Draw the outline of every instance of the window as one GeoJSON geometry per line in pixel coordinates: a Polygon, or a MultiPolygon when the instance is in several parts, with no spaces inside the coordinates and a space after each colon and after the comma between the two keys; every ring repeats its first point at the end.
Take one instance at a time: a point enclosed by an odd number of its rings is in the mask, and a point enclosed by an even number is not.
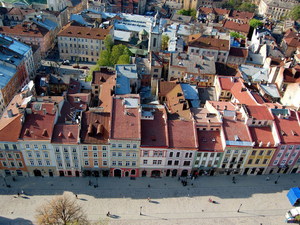
{"type": "Polygon", "coordinates": [[[268,157],[270,154],[271,156],[272,150],[269,150],[267,153],[268,157]]]}
{"type": "Polygon", "coordinates": [[[44,155],[45,158],[48,158],[49,156],[47,152],[45,152],[44,155]]]}
{"type": "Polygon", "coordinates": [[[56,148],[56,152],[59,153],[60,152],[59,148],[56,148]]]}
{"type": "Polygon", "coordinates": [[[161,165],[162,164],[162,160],[158,160],[157,164],[161,165]]]}
{"type": "Polygon", "coordinates": [[[153,164],[157,164],[157,160],[153,160],[153,164]]]}
{"type": "Polygon", "coordinates": [[[98,166],[98,160],[94,160],[94,166],[98,166]]]}
{"type": "Polygon", "coordinates": [[[176,155],[176,157],[180,157],[180,152],[177,152],[176,155]]]}
{"type": "Polygon", "coordinates": [[[93,150],[97,150],[96,151],[98,150],[97,147],[97,146],[93,146],[93,150]]]}
{"type": "Polygon", "coordinates": [[[107,147],[106,146],[102,146],[102,150],[105,150],[103,151],[107,150],[107,147]]]}
{"type": "Polygon", "coordinates": [[[256,152],[258,151],[254,150],[253,150],[251,154],[252,155],[256,155],[256,152]]]}
{"type": "Polygon", "coordinates": [[[249,158],[248,164],[252,164],[252,161],[254,160],[250,159],[249,158]]]}
{"type": "Polygon", "coordinates": [[[126,166],[130,166],[130,161],[126,161],[126,166]]]}
{"type": "Polygon", "coordinates": [[[189,153],[189,158],[191,158],[193,153],[189,153]]]}
{"type": "Polygon", "coordinates": [[[112,144],[112,148],[116,148],[116,144],[112,144]]]}
{"type": "Polygon", "coordinates": [[[30,165],[33,166],[34,166],[34,161],[32,160],[30,160],[30,165]]]}
{"type": "Polygon", "coordinates": [[[40,158],[40,153],[38,151],[36,154],[37,159],[38,158],[40,158]]]}
{"type": "Polygon", "coordinates": [[[76,148],[73,148],[72,151],[74,153],[76,153],[76,148]]]}
{"type": "Polygon", "coordinates": [[[280,150],[284,150],[285,148],[285,146],[281,146],[280,150]]]}
{"type": "Polygon", "coordinates": [[[288,157],[289,155],[289,153],[287,153],[286,152],[285,157],[288,157]]]}
{"type": "Polygon", "coordinates": [[[188,158],[188,153],[186,153],[185,156],[185,158],[188,158]]]}
{"type": "Polygon", "coordinates": [[[291,165],[293,162],[293,160],[289,160],[288,164],[291,165]]]}
{"type": "Polygon", "coordinates": [[[17,150],[17,147],[14,143],[13,145],[13,149],[16,150],[17,150]]]}
{"type": "Polygon", "coordinates": [[[292,157],[295,157],[297,154],[297,152],[294,152],[292,155],[292,157]]]}
{"type": "Polygon", "coordinates": [[[255,164],[259,164],[260,160],[261,159],[256,159],[255,164]]]}
{"type": "Polygon", "coordinates": [[[38,145],[34,144],[34,149],[38,149],[38,145]]]}
{"type": "Polygon", "coordinates": [[[19,167],[23,167],[23,166],[22,162],[18,162],[19,167]]]}
{"type": "Polygon", "coordinates": [[[88,150],[87,146],[83,146],[83,150],[88,150]]]}
{"type": "Polygon", "coordinates": [[[148,156],[148,153],[150,152],[146,151],[143,151],[143,156],[148,156]]]}
{"type": "Polygon", "coordinates": [[[78,159],[76,154],[75,156],[74,154],[73,159],[76,160],[78,159]]]}
{"type": "Polygon", "coordinates": [[[259,153],[260,157],[262,154],[263,156],[264,150],[261,150],[259,153]]]}
{"type": "Polygon", "coordinates": [[[130,148],[131,146],[132,145],[128,144],[127,143],[126,148],[130,148]]]}
{"type": "Polygon", "coordinates": [[[28,145],[27,143],[25,146],[26,149],[29,149],[30,147],[29,143],[28,145]]]}
{"type": "Polygon", "coordinates": [[[291,150],[294,148],[293,144],[292,146],[291,144],[288,149],[291,150]]]}
{"type": "Polygon", "coordinates": [[[281,163],[281,165],[284,165],[286,162],[286,160],[282,160],[281,163]]]}
{"type": "Polygon", "coordinates": [[[177,160],[175,160],[174,165],[179,165],[179,161],[177,160]]]}
{"type": "Polygon", "coordinates": [[[247,150],[244,150],[243,149],[242,154],[246,154],[247,150]]]}
{"type": "Polygon", "coordinates": [[[118,148],[122,148],[122,144],[118,144],[118,148]]]}
{"type": "Polygon", "coordinates": [[[145,164],[145,166],[148,162],[148,160],[143,160],[143,164],[145,164]]]}
{"type": "Polygon", "coordinates": [[[68,152],[68,150],[65,146],[64,148],[64,152],[68,152]]]}
{"type": "Polygon", "coordinates": [[[133,144],[133,148],[137,148],[137,144],[133,144]]]}
{"type": "Polygon", "coordinates": [[[231,150],[227,150],[227,152],[225,153],[230,154],[231,152],[231,150]]]}
{"type": "Polygon", "coordinates": [[[170,152],[169,155],[169,157],[173,157],[173,152],[170,152]]]}
{"type": "Polygon", "coordinates": [[[126,157],[130,157],[130,152],[126,152],[126,157]]]}
{"type": "Polygon", "coordinates": [[[88,157],[88,153],[86,152],[85,151],[83,155],[85,156],[83,157],[88,157]]]}
{"type": "Polygon", "coordinates": [[[105,151],[103,154],[102,152],[102,157],[107,157],[107,153],[105,151]]]}
{"type": "Polygon", "coordinates": [[[11,166],[14,167],[15,167],[15,166],[14,162],[10,162],[11,166]]]}
{"type": "Polygon", "coordinates": [[[98,157],[98,153],[96,152],[94,152],[93,156],[94,158],[98,157]]]}
{"type": "Polygon", "coordinates": [[[115,166],[116,165],[116,161],[112,161],[112,165],[115,166]]]}
{"type": "Polygon", "coordinates": [[[277,157],[281,157],[282,153],[278,153],[277,157]]]}
{"type": "Polygon", "coordinates": [[[0,153],[0,158],[4,158],[4,157],[2,153],[0,153]]]}
{"type": "Polygon", "coordinates": [[[132,161],[132,166],[136,166],[136,161],[132,161]]]}
{"type": "Polygon", "coordinates": [[[68,160],[69,160],[69,155],[68,154],[64,154],[65,159],[68,160]]]}
{"type": "Polygon", "coordinates": [[[161,151],[159,151],[159,156],[163,156],[163,152],[161,151]]]}
{"type": "Polygon", "coordinates": [[[84,164],[87,166],[89,165],[89,161],[87,160],[83,162],[85,163],[84,164]]]}
{"type": "Polygon", "coordinates": [[[184,166],[189,166],[190,165],[190,161],[184,161],[184,165],[183,163],[184,166]]]}
{"type": "Polygon", "coordinates": [[[42,149],[46,149],[46,145],[42,145],[42,149]]]}
{"type": "Polygon", "coordinates": [[[118,157],[122,157],[122,152],[118,152],[118,157]]]}
{"type": "Polygon", "coordinates": [[[103,166],[107,166],[107,161],[103,161],[103,166]]]}
{"type": "Polygon", "coordinates": [[[136,153],[134,153],[133,152],[132,157],[136,157],[136,153]]]}
{"type": "Polygon", "coordinates": [[[155,150],[153,155],[155,156],[158,156],[158,152],[156,151],[155,150]]]}
{"type": "Polygon", "coordinates": [[[48,166],[50,166],[50,161],[48,159],[46,162],[47,167],[48,166]]]}
{"type": "Polygon", "coordinates": [[[239,152],[239,150],[235,150],[234,153],[234,154],[238,154],[239,152]]]}
{"type": "Polygon", "coordinates": [[[273,165],[277,165],[278,164],[278,160],[275,160],[273,164],[273,165]]]}
{"type": "Polygon", "coordinates": [[[263,162],[263,164],[267,164],[268,159],[264,159],[263,162]]]}
{"type": "Polygon", "coordinates": [[[4,144],[5,149],[8,150],[9,148],[8,144],[4,144]]]}
{"type": "Polygon", "coordinates": [[[8,153],[8,158],[12,158],[12,154],[8,153]]]}
{"type": "Polygon", "coordinates": [[[122,161],[118,161],[118,166],[122,166],[122,161]]]}
{"type": "Polygon", "coordinates": [[[41,166],[42,166],[42,161],[40,160],[38,160],[38,165],[41,166]]]}
{"type": "Polygon", "coordinates": [[[116,156],[116,152],[112,152],[112,156],[115,157],[116,156]]]}

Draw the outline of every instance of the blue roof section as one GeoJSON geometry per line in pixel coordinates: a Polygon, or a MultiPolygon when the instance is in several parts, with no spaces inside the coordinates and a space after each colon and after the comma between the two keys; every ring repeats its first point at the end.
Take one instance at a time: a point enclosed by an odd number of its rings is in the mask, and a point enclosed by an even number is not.
{"type": "Polygon", "coordinates": [[[226,141],[226,145],[235,146],[246,146],[251,147],[252,146],[252,142],[242,141],[226,141]]]}
{"type": "Polygon", "coordinates": [[[185,99],[190,100],[191,100],[192,107],[198,107],[200,106],[200,102],[198,94],[198,91],[196,85],[192,85],[183,83],[181,84],[180,84],[184,94],[185,98],[185,99]]]}
{"type": "Polygon", "coordinates": [[[298,187],[293,187],[295,188],[291,188],[288,193],[287,196],[291,204],[291,205],[296,206],[300,205],[300,188],[298,187]]]}
{"type": "Polygon", "coordinates": [[[16,69],[12,67],[7,66],[2,64],[0,64],[0,87],[1,89],[4,88],[14,75],[16,73],[16,69]]]}
{"type": "Polygon", "coordinates": [[[49,30],[55,30],[58,26],[58,24],[48,19],[44,19],[43,21],[39,20],[34,20],[37,24],[49,30]]]}
{"type": "Polygon", "coordinates": [[[127,77],[120,75],[122,76],[117,76],[116,83],[116,94],[119,95],[129,94],[131,93],[130,86],[130,79],[127,78],[127,77]]]}
{"type": "Polygon", "coordinates": [[[273,114],[278,116],[279,115],[289,115],[289,110],[287,109],[271,109],[271,111],[273,114]]]}
{"type": "Polygon", "coordinates": [[[71,14],[70,19],[70,21],[76,21],[76,22],[86,26],[91,26],[93,25],[89,23],[85,21],[85,20],[82,15],[76,14],[71,14]]]}

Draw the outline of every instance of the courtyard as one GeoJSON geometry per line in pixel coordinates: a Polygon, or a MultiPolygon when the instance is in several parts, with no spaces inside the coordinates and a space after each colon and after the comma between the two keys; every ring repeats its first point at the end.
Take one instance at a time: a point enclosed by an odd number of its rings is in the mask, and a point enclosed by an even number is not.
{"type": "Polygon", "coordinates": [[[89,220],[94,223],[103,224],[163,224],[215,224],[230,225],[234,224],[261,225],[269,225],[286,224],[284,216],[286,211],[292,208],[286,196],[290,187],[300,186],[299,173],[289,175],[269,175],[270,180],[266,180],[267,176],[236,176],[236,183],[232,183],[232,176],[203,176],[194,180],[188,179],[186,187],[176,178],[167,177],[163,178],[137,178],[133,181],[129,178],[99,177],[31,177],[27,178],[17,177],[14,182],[11,177],[0,178],[0,224],[35,224],[35,209],[55,196],[68,192],[78,195],[78,202],[87,213],[89,220]],[[18,198],[16,193],[20,193],[23,189],[26,195],[18,198]],[[113,215],[109,218],[105,216],[108,211],[113,215]],[[218,203],[209,203],[209,198],[218,203]],[[5,183],[11,185],[11,189],[5,186],[5,183]]]}

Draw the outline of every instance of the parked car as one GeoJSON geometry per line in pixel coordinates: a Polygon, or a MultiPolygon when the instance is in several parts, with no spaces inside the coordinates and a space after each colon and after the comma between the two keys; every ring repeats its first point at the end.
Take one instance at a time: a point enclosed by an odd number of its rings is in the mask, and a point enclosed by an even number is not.
{"type": "Polygon", "coordinates": [[[79,65],[73,65],[73,68],[78,68],[79,69],[80,68],[79,65]]]}
{"type": "Polygon", "coordinates": [[[83,66],[79,69],[89,69],[89,67],[87,66],[83,66]]]}

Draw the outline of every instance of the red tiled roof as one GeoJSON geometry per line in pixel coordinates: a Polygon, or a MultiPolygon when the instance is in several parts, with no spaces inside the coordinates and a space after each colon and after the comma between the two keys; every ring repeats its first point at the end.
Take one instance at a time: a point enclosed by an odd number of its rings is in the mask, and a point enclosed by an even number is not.
{"type": "Polygon", "coordinates": [[[22,127],[21,121],[22,115],[21,114],[14,116],[15,117],[5,119],[5,122],[1,117],[0,124],[1,128],[0,129],[0,141],[7,142],[17,142],[20,134],[20,131],[22,127]]]}
{"type": "Polygon", "coordinates": [[[102,107],[104,112],[111,112],[112,108],[112,96],[114,87],[116,83],[115,76],[112,76],[108,78],[105,83],[102,84],[102,87],[99,96],[99,107],[102,107]]]}
{"type": "Polygon", "coordinates": [[[71,106],[79,110],[87,110],[89,103],[90,105],[91,94],[89,93],[78,93],[76,94],[69,94],[67,95],[67,99],[71,106]]]}
{"type": "Polygon", "coordinates": [[[89,144],[107,144],[108,142],[109,135],[110,129],[110,114],[108,113],[99,112],[87,111],[82,114],[81,129],[80,133],[81,141],[82,143],[89,144]]]}
{"type": "Polygon", "coordinates": [[[224,28],[238,32],[248,33],[250,29],[250,25],[245,23],[243,24],[237,23],[233,21],[226,20],[223,26],[224,28]]]}
{"type": "Polygon", "coordinates": [[[81,91],[81,83],[77,81],[74,79],[70,79],[70,81],[68,89],[68,94],[73,94],[82,92],[81,91]]]}
{"type": "Polygon", "coordinates": [[[231,90],[232,86],[233,88],[234,82],[232,82],[232,78],[234,77],[218,77],[220,84],[222,90],[231,90]]]}
{"type": "Polygon", "coordinates": [[[236,57],[247,58],[248,56],[248,49],[241,48],[231,47],[230,50],[229,55],[232,56],[236,57]]]}
{"type": "Polygon", "coordinates": [[[92,84],[96,84],[100,85],[106,82],[108,78],[115,75],[115,72],[106,68],[100,68],[100,71],[94,71],[93,74],[92,84]]]}
{"type": "Polygon", "coordinates": [[[127,97],[129,99],[134,99],[138,101],[138,104],[140,104],[140,100],[139,95],[133,94],[131,95],[127,95],[117,96],[113,98],[112,114],[111,127],[111,139],[129,139],[140,140],[141,138],[141,118],[139,110],[140,106],[133,108],[126,108],[125,102],[127,97]]]}
{"type": "Polygon", "coordinates": [[[294,111],[290,111],[291,113],[290,117],[287,119],[283,118],[279,118],[276,116],[274,116],[277,127],[282,143],[287,144],[291,144],[295,143],[300,144],[300,129],[299,122],[297,119],[296,114],[294,111]]]}
{"type": "Polygon", "coordinates": [[[218,152],[223,151],[224,147],[223,149],[220,133],[220,131],[206,131],[198,130],[197,132],[198,136],[199,150],[202,151],[216,151],[218,152]]]}
{"type": "Polygon", "coordinates": [[[106,29],[99,28],[95,28],[80,26],[75,26],[70,23],[66,25],[65,25],[58,34],[57,36],[71,37],[84,38],[91,39],[104,40],[109,33],[112,28],[112,26],[111,26],[106,29]]]}
{"type": "Polygon", "coordinates": [[[275,142],[273,136],[272,131],[270,127],[249,127],[249,129],[252,139],[253,142],[255,142],[255,147],[258,147],[261,143],[263,144],[259,147],[268,147],[268,143],[270,144],[269,147],[274,147],[275,142]]]}
{"type": "Polygon", "coordinates": [[[249,116],[256,119],[257,120],[274,120],[274,118],[271,113],[266,106],[251,105],[247,105],[249,106],[246,106],[249,116]]]}
{"type": "Polygon", "coordinates": [[[232,118],[223,117],[223,128],[225,136],[225,139],[228,141],[236,141],[236,139],[234,138],[238,137],[240,141],[252,142],[248,128],[244,121],[239,120],[235,120],[232,118]]]}
{"type": "Polygon", "coordinates": [[[36,24],[28,22],[23,22],[22,24],[18,24],[15,26],[14,27],[10,26],[4,26],[0,27],[0,33],[2,33],[7,35],[11,35],[30,36],[43,37],[50,31],[45,28],[36,24]]]}
{"type": "Polygon", "coordinates": [[[217,15],[224,15],[229,14],[230,10],[218,8],[201,7],[200,7],[199,9],[200,13],[209,14],[209,13],[213,13],[217,15]]]}
{"type": "Polygon", "coordinates": [[[265,100],[261,97],[259,93],[255,92],[251,92],[251,94],[257,103],[262,104],[266,103],[265,102],[265,100]]]}
{"type": "MultiPolygon", "coordinates": [[[[151,146],[154,147],[154,146],[159,147],[168,147],[168,140],[167,121],[166,123],[167,115],[165,109],[163,108],[157,109],[156,107],[154,114],[154,120],[142,120],[141,123],[141,145],[145,147],[151,146]]],[[[152,110],[149,108],[144,108],[143,106],[143,110],[152,110]]]]}
{"type": "Polygon", "coordinates": [[[229,16],[229,18],[239,19],[248,20],[252,19],[254,17],[254,13],[244,11],[232,10],[229,16]]]}
{"type": "Polygon", "coordinates": [[[177,85],[176,82],[162,81],[160,82],[159,83],[159,96],[165,96],[177,85]]]}
{"type": "Polygon", "coordinates": [[[78,144],[79,140],[79,125],[77,124],[72,125],[64,124],[58,124],[56,125],[55,125],[52,137],[52,143],[69,144],[78,144]]]}
{"type": "Polygon", "coordinates": [[[14,8],[11,8],[7,14],[10,15],[22,15],[24,16],[31,13],[35,12],[35,9],[21,9],[17,7],[12,7],[14,8]]]}
{"type": "Polygon", "coordinates": [[[195,150],[198,148],[198,144],[196,130],[195,126],[193,121],[170,120],[169,120],[168,121],[168,125],[169,143],[169,147],[172,148],[178,148],[183,149],[185,148],[195,150]]]}
{"type": "Polygon", "coordinates": [[[253,105],[257,105],[257,103],[249,91],[241,81],[242,80],[237,80],[237,82],[235,82],[231,90],[231,91],[233,95],[238,101],[240,104],[253,105]]]}
{"type": "Polygon", "coordinates": [[[198,39],[196,35],[190,35],[189,38],[188,46],[200,48],[209,49],[213,49],[223,51],[229,51],[230,47],[230,45],[229,40],[220,39],[213,37],[206,37],[198,36],[198,39]]]}
{"type": "Polygon", "coordinates": [[[56,110],[54,103],[47,103],[35,102],[31,104],[32,113],[31,114],[27,114],[20,135],[20,139],[27,140],[51,140],[54,125],[56,110]]]}
{"type": "Polygon", "coordinates": [[[230,102],[213,101],[212,101],[208,101],[213,107],[219,111],[223,111],[226,110],[235,111],[235,106],[230,102]]]}

